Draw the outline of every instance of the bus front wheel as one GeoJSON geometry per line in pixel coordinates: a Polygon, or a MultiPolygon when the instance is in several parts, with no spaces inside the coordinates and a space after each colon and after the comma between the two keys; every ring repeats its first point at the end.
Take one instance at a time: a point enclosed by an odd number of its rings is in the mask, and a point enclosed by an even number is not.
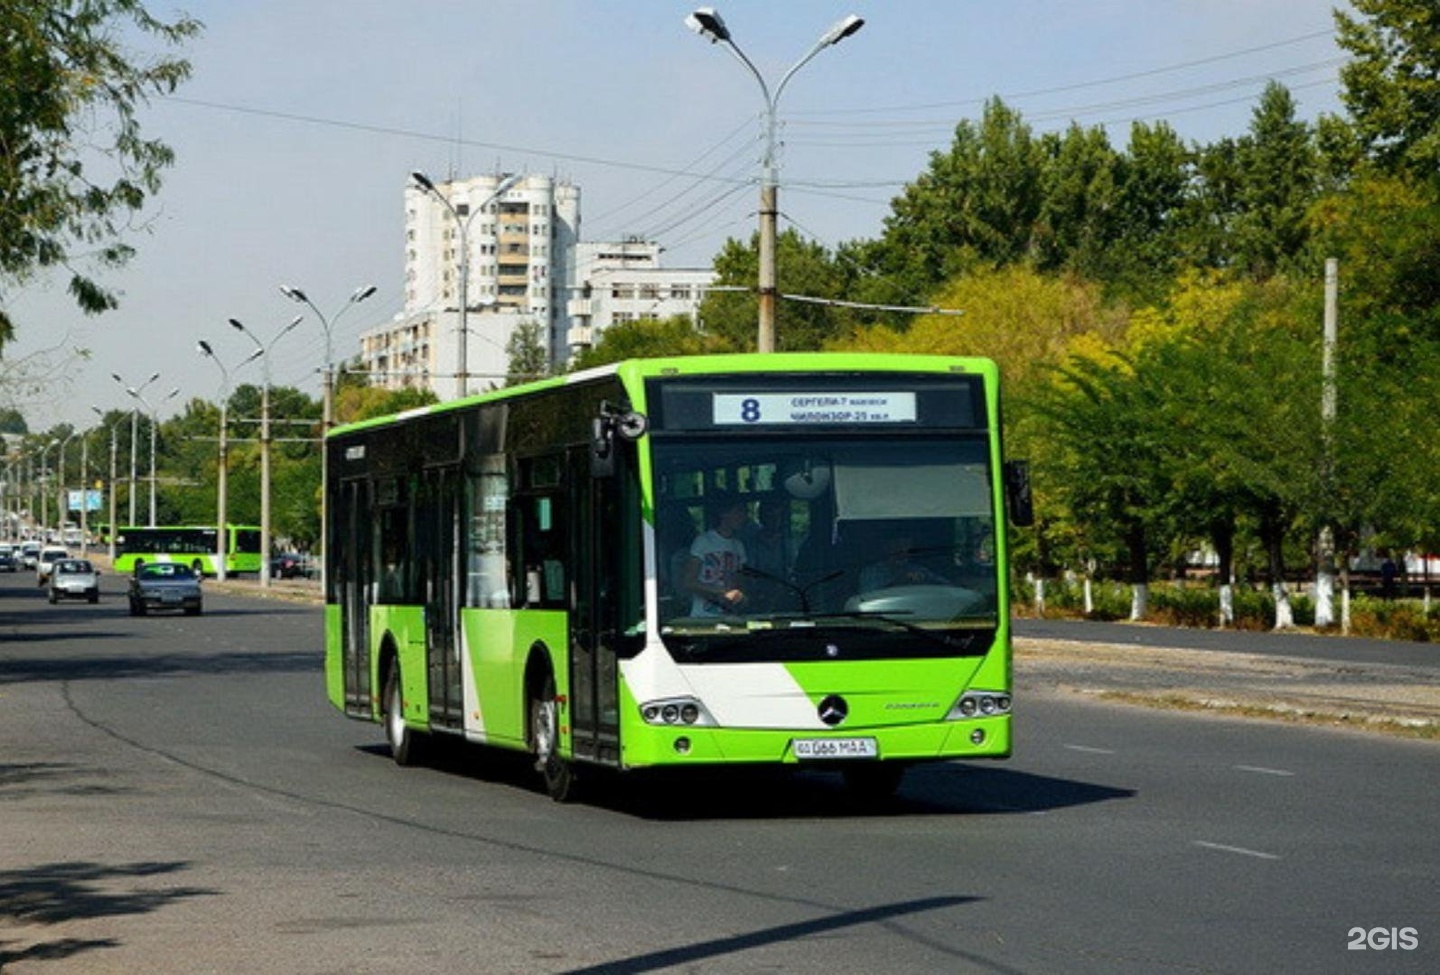
{"type": "Polygon", "coordinates": [[[387,671],[383,696],[383,723],[393,759],[397,765],[406,766],[416,764],[420,756],[419,735],[404,722],[400,670],[398,664],[392,664],[387,671]]]}
{"type": "Polygon", "coordinates": [[[560,724],[554,677],[546,675],[537,694],[530,701],[531,740],[536,768],[543,777],[547,792],[556,802],[567,802],[573,798],[575,787],[572,766],[559,753],[560,724]]]}

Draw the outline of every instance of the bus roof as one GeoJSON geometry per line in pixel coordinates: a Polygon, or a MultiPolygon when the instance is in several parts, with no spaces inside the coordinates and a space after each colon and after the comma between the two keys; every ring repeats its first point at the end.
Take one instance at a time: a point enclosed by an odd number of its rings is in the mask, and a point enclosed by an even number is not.
{"type": "Polygon", "coordinates": [[[572,373],[556,376],[338,426],[327,432],[328,437],[463,408],[472,404],[497,401],[616,375],[628,382],[663,376],[780,372],[793,373],[846,371],[860,372],[978,373],[996,377],[999,369],[991,358],[860,352],[796,352],[792,353],[745,353],[702,356],[682,356],[624,360],[572,373]]]}

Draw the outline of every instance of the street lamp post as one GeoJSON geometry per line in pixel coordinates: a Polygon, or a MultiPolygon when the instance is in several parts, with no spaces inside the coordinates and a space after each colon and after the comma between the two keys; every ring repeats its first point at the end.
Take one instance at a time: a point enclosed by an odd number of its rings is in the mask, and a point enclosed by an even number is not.
{"type": "Polygon", "coordinates": [[[40,451],[40,467],[38,473],[40,484],[41,513],[39,522],[42,538],[48,529],[48,496],[49,486],[46,482],[45,476],[46,472],[45,457],[49,450],[59,445],[59,441],[51,439],[40,451]]]}
{"type": "Polygon", "coordinates": [[[61,544],[63,544],[66,521],[68,510],[65,477],[65,449],[69,442],[77,435],[73,428],[60,442],[58,453],[58,459],[57,478],[58,482],[57,501],[57,530],[61,544]]]}
{"type": "Polygon", "coordinates": [[[280,290],[286,297],[309,307],[320,321],[324,332],[325,347],[323,398],[323,428],[327,430],[333,425],[333,408],[335,373],[333,360],[332,329],[346,310],[375,294],[377,290],[375,285],[362,286],[355,290],[340,309],[327,319],[300,288],[281,285],[280,290]]]}
{"type": "MultiPolygon", "coordinates": [[[[227,530],[227,485],[228,463],[227,437],[228,419],[228,402],[231,390],[229,372],[216,355],[208,342],[199,340],[197,347],[201,354],[211,359],[222,372],[222,383],[220,399],[220,416],[218,442],[216,578],[221,581],[226,580],[228,547],[227,530]]],[[[257,350],[239,364],[237,369],[261,356],[261,352],[257,350]]]]}
{"type": "Polygon", "coordinates": [[[521,174],[514,174],[501,180],[494,191],[477,206],[471,207],[467,215],[462,216],[450,201],[424,173],[416,171],[411,173],[411,179],[418,188],[436,198],[455,222],[459,233],[458,333],[457,338],[457,387],[460,398],[468,395],[468,334],[467,330],[469,259],[469,226],[471,221],[495,200],[515,185],[521,178],[521,174]]]}
{"type": "Polygon", "coordinates": [[[261,553],[260,584],[262,588],[270,588],[271,531],[270,466],[270,428],[269,405],[270,382],[269,351],[280,338],[293,329],[303,320],[303,316],[297,316],[275,335],[268,344],[263,343],[238,319],[228,319],[231,326],[246,335],[256,344],[263,371],[261,433],[261,553]]]}
{"type": "MultiPolygon", "coordinates": [[[[156,484],[157,478],[156,455],[156,447],[158,424],[157,409],[148,402],[138,390],[131,388],[126,388],[127,394],[138,400],[146,409],[150,416],[151,422],[150,426],[149,461],[150,470],[149,477],[149,504],[148,527],[156,527],[156,484]]],[[[162,403],[179,395],[181,389],[175,388],[159,401],[162,403]]]]}
{"type": "MultiPolygon", "coordinates": [[[[109,423],[110,433],[109,498],[108,554],[112,564],[116,556],[116,539],[117,535],[116,516],[116,491],[117,431],[119,420],[109,423]]],[[[104,420],[105,414],[98,407],[92,406],[92,410],[104,420]]]]}
{"type": "MultiPolygon", "coordinates": [[[[137,520],[135,486],[137,474],[138,407],[132,407],[131,414],[130,455],[130,471],[128,484],[129,504],[129,524],[133,526],[137,520]]],[[[153,374],[143,383],[136,387],[137,394],[142,392],[161,377],[158,372],[153,374]]],[[[112,373],[112,378],[128,392],[130,387],[118,373],[112,373]]],[[[116,526],[112,525],[112,537],[116,526]]]]}
{"type": "Polygon", "coordinates": [[[792,76],[821,51],[856,33],[865,21],[852,13],[833,25],[808,52],[786,71],[772,94],[762,74],[736,44],[719,13],[713,7],[701,7],[686,17],[685,23],[691,30],[714,43],[721,43],[747,68],[758,83],[765,102],[765,143],[760,194],[759,225],[758,321],[757,352],[767,353],[775,350],[776,337],[775,324],[777,291],[776,250],[778,202],[778,167],[776,159],[776,111],[781,94],[792,76]]]}

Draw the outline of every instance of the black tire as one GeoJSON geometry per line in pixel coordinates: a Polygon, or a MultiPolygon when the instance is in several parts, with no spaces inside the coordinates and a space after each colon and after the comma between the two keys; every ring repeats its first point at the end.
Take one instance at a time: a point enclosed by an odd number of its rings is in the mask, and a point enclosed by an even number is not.
{"type": "Polygon", "coordinates": [[[51,589],[48,595],[48,599],[49,603],[53,605],[58,603],[58,597],[56,591],[53,589],[51,589]]]}
{"type": "Polygon", "coordinates": [[[186,607],[183,613],[187,616],[198,616],[202,615],[202,608],[197,606],[198,607],[186,607]]]}
{"type": "Polygon", "coordinates": [[[573,766],[559,754],[560,721],[554,677],[547,674],[529,703],[531,747],[535,758],[535,767],[541,774],[547,792],[553,800],[561,803],[572,801],[576,794],[573,766]]]}
{"type": "Polygon", "coordinates": [[[87,594],[89,595],[87,597],[89,603],[93,604],[97,604],[99,600],[99,595],[98,591],[87,594]]]}
{"type": "Polygon", "coordinates": [[[404,767],[418,764],[423,750],[422,735],[405,724],[403,718],[403,701],[400,669],[397,663],[392,663],[387,671],[382,699],[382,721],[393,759],[397,765],[404,767]]]}

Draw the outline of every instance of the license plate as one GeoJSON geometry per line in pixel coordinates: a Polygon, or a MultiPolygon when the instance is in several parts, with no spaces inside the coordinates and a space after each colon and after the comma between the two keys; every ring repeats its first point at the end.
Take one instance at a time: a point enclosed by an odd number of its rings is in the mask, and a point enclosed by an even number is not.
{"type": "Polygon", "coordinates": [[[843,759],[878,758],[878,741],[873,738],[824,738],[820,739],[792,739],[792,749],[796,758],[808,760],[819,759],[843,759]]]}
{"type": "Polygon", "coordinates": [[[161,602],[165,604],[180,604],[183,600],[182,595],[173,593],[164,593],[161,597],[161,602]]]}

